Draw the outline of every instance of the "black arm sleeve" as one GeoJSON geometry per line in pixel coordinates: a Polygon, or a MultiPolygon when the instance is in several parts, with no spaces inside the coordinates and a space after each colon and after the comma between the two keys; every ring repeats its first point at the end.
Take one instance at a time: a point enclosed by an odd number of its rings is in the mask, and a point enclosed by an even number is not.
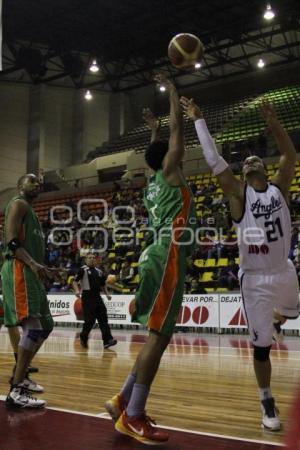
{"type": "Polygon", "coordinates": [[[106,276],[102,274],[100,277],[100,285],[101,287],[105,286],[106,281],[107,277],[106,276]]]}
{"type": "Polygon", "coordinates": [[[82,268],[81,267],[76,275],[75,274],[74,281],[78,282],[79,281],[83,278],[84,273],[84,269],[82,268]]]}

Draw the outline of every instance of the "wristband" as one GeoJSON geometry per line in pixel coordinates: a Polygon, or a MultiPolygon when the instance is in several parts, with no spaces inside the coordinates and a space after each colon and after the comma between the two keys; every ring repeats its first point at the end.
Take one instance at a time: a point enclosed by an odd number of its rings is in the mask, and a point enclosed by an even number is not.
{"type": "Polygon", "coordinates": [[[14,238],[10,240],[7,245],[8,249],[14,254],[15,254],[16,250],[22,246],[22,245],[19,239],[18,238],[14,238]]]}

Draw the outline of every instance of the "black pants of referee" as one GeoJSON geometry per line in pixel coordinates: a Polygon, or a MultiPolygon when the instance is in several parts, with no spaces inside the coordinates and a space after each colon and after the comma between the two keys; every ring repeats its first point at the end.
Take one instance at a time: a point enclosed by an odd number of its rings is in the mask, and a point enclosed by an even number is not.
{"type": "Polygon", "coordinates": [[[82,306],[83,310],[84,322],[83,327],[81,333],[81,339],[87,342],[89,334],[97,320],[99,327],[101,331],[104,345],[113,339],[108,322],[107,310],[105,305],[101,297],[95,298],[87,297],[83,295],[82,298],[82,306]]]}

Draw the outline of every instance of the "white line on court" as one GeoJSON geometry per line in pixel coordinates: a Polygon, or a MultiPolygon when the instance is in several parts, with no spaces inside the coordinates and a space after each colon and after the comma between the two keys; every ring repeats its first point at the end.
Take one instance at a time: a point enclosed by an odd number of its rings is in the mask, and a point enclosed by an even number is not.
{"type": "MultiPolygon", "coordinates": [[[[245,442],[250,442],[254,443],[271,445],[281,447],[282,444],[264,440],[245,439],[233,436],[221,435],[219,434],[203,432],[174,427],[160,425],[160,427],[166,429],[185,433],[194,434],[201,436],[204,436],[224,439],[245,442]]],[[[51,407],[47,407],[46,409],[73,414],[87,416],[96,418],[100,419],[111,420],[109,416],[106,412],[95,414],[77,411],[70,410],[68,409],[51,407]]],[[[0,395],[0,400],[5,401],[6,396],[0,395]]]]}

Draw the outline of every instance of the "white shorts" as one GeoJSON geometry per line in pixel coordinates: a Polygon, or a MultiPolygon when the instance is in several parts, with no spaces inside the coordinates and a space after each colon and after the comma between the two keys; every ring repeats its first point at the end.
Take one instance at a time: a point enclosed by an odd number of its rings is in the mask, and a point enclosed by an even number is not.
{"type": "Polygon", "coordinates": [[[253,345],[260,347],[266,347],[272,345],[273,325],[273,309],[275,308],[279,313],[288,318],[297,318],[299,314],[299,286],[296,271],[292,262],[289,259],[287,265],[279,272],[275,273],[247,271],[239,274],[245,314],[247,319],[250,336],[253,345]]]}

